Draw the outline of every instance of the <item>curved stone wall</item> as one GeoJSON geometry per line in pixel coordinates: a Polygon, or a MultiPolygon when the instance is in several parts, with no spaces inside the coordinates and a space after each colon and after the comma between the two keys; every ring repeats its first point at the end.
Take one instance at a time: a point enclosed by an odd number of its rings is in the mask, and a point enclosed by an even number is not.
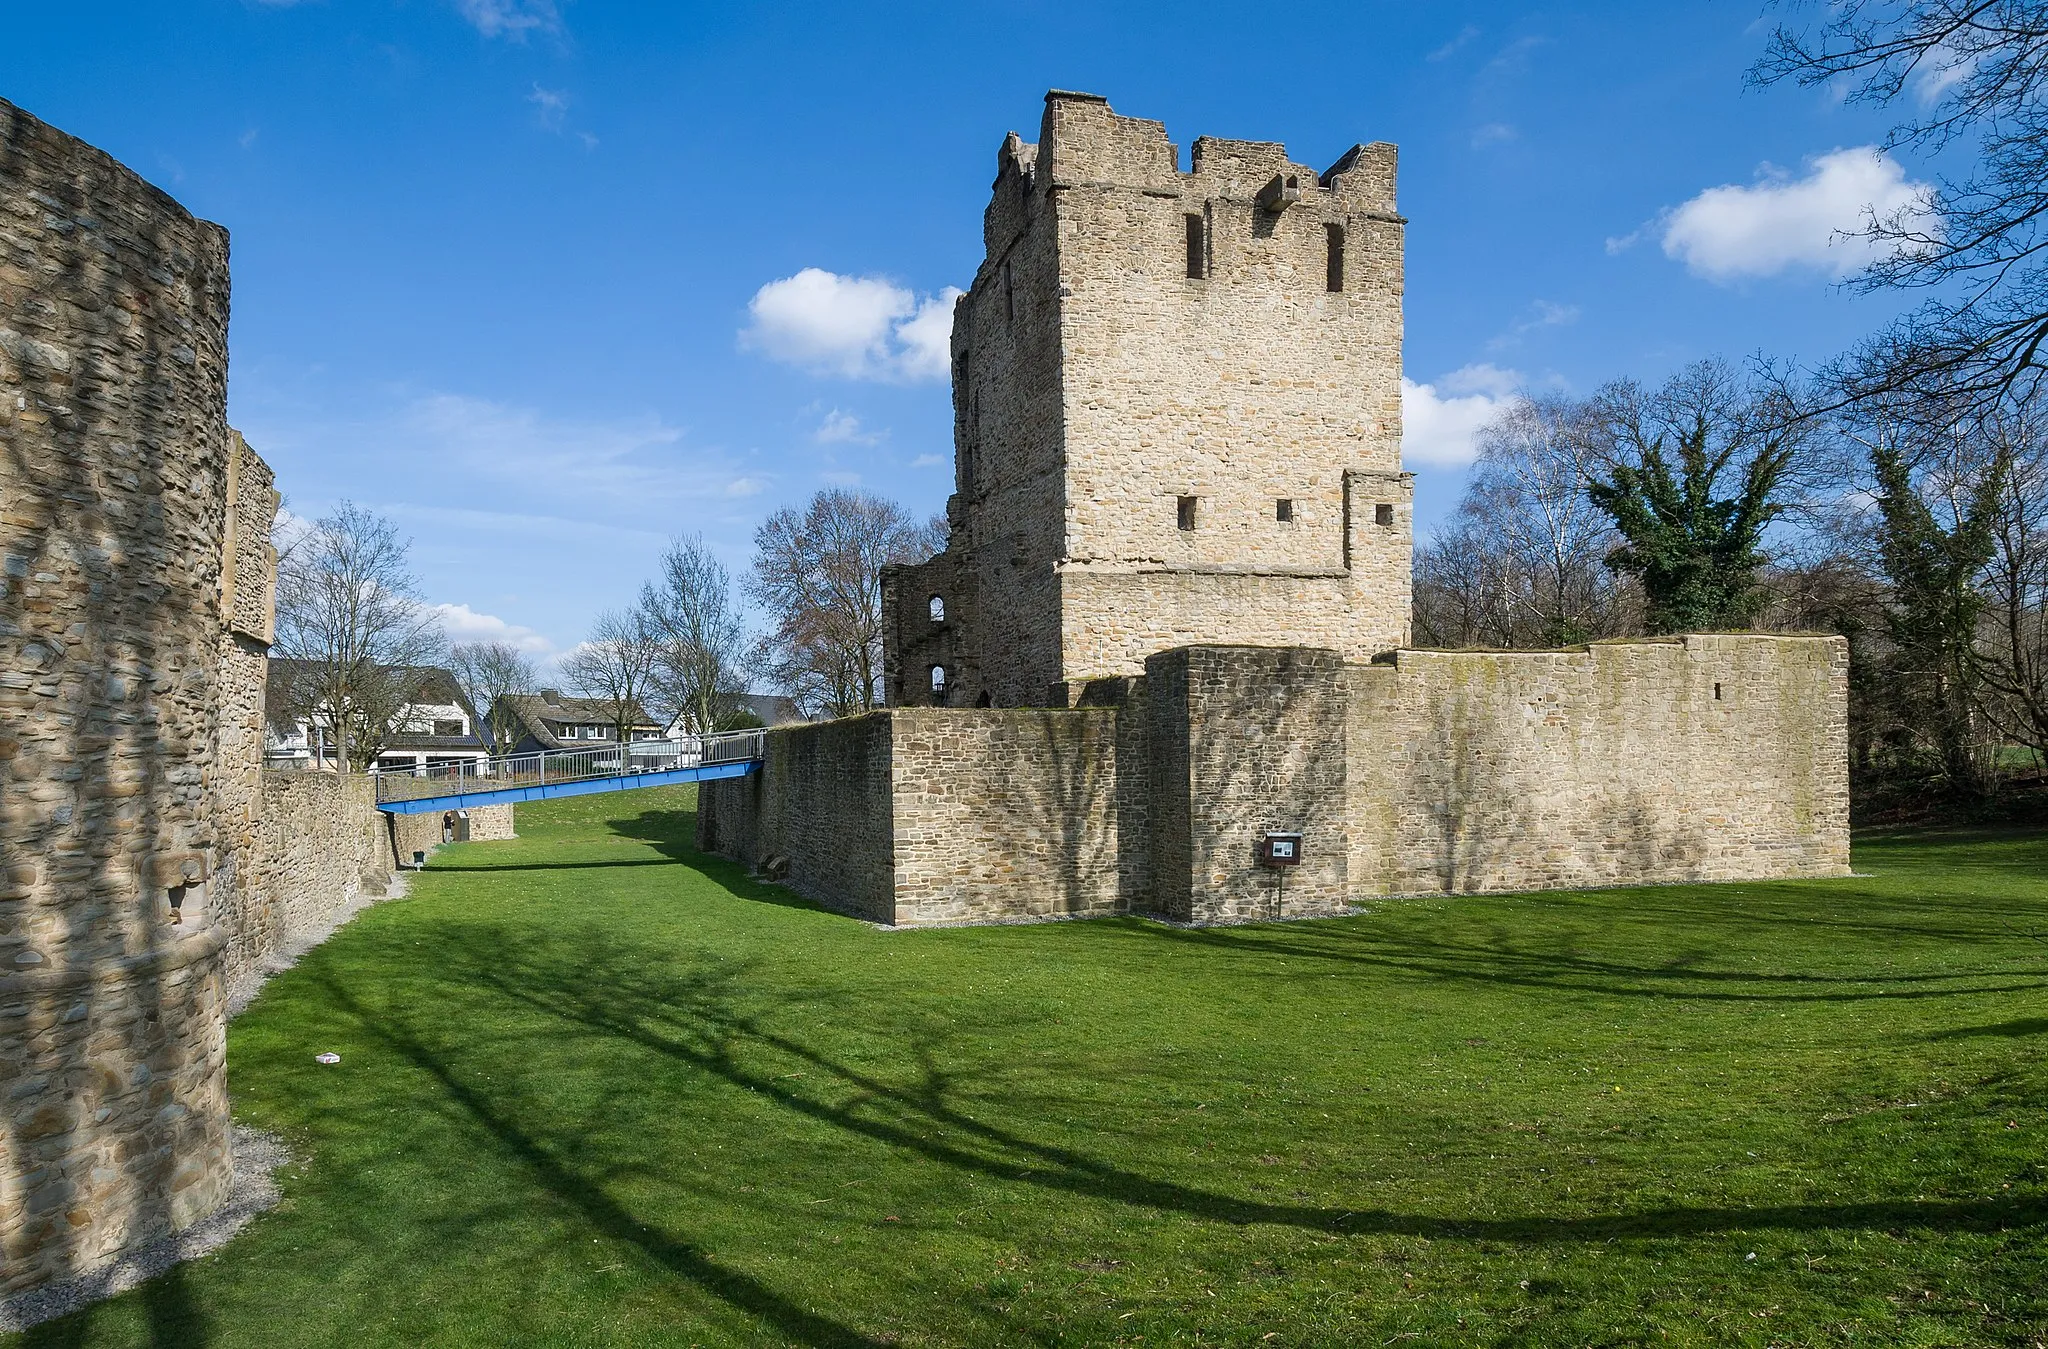
{"type": "Polygon", "coordinates": [[[0,1294],[93,1265],[117,1250],[194,1221],[224,1199],[230,1179],[219,959],[221,928],[210,921],[220,859],[214,800],[229,453],[226,413],[227,237],[101,152],[0,101],[0,953],[0,1192],[0,1294]]]}

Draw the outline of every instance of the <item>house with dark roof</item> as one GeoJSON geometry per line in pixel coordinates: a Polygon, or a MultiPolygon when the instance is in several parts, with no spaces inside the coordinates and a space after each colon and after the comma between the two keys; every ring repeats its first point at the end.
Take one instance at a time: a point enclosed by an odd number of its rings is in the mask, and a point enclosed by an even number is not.
{"type": "MultiPolygon", "coordinates": [[[[517,738],[511,752],[519,753],[596,747],[606,743],[616,743],[618,730],[613,704],[610,700],[569,697],[552,688],[530,695],[512,695],[500,701],[511,710],[514,725],[518,727],[517,738]]],[[[636,703],[628,708],[626,732],[630,741],[661,739],[664,727],[636,703]]]]}
{"type": "MultiPolygon", "coordinates": [[[[433,767],[484,760],[490,753],[484,727],[448,669],[418,666],[404,671],[413,691],[396,718],[372,766],[383,771],[433,767]]],[[[267,767],[335,770],[338,759],[332,731],[332,717],[319,707],[309,708],[300,693],[313,669],[308,662],[277,658],[269,662],[263,761],[267,767]]]]}

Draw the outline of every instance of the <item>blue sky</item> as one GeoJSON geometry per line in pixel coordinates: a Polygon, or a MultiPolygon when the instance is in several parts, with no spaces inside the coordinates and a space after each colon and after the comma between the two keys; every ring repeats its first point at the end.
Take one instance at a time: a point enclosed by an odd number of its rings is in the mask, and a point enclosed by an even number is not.
{"type": "Polygon", "coordinates": [[[11,0],[4,97],[110,152],[233,234],[231,418],[276,468],[291,511],[314,516],[348,496],[402,522],[430,600],[447,605],[455,636],[511,635],[542,656],[575,643],[595,611],[628,602],[671,534],[702,533],[739,572],[760,519],[828,484],[859,484],[925,514],[941,509],[951,478],[942,296],[971,280],[997,147],[1007,129],[1034,136],[1048,86],[1105,93],[1120,113],[1161,119],[1183,147],[1199,134],[1284,141],[1299,160],[1323,166],[1356,141],[1397,141],[1408,236],[1409,455],[1424,529],[1455,506],[1470,426],[1516,383],[1583,392],[1618,374],[1653,380],[1702,355],[1826,358],[1890,317],[1897,300],[1852,297],[1832,282],[1856,259],[1830,232],[1856,224],[1862,203],[1907,201],[1928,169],[1864,153],[1884,127],[1826,90],[1745,92],[1741,76],[1766,36],[1758,0],[1689,4],[976,5],[698,7],[575,0],[180,0],[55,6],[11,0]]]}

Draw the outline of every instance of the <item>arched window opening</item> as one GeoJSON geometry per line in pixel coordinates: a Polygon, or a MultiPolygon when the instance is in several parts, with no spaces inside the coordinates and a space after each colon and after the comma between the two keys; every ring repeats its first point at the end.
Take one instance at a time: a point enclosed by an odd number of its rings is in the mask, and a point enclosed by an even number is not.
{"type": "Polygon", "coordinates": [[[945,621],[946,615],[945,604],[942,596],[934,594],[929,599],[929,614],[931,623],[939,623],[945,621]]]}
{"type": "Polygon", "coordinates": [[[944,666],[932,666],[930,673],[931,692],[935,695],[943,695],[947,686],[947,676],[944,666]]]}

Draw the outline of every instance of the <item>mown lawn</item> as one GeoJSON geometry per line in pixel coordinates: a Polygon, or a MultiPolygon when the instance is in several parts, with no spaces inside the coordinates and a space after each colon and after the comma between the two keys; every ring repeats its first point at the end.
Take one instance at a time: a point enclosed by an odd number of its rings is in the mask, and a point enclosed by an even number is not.
{"type": "Polygon", "coordinates": [[[130,1295],[22,1337],[35,1345],[1250,1344],[2036,1345],[2048,1331],[2048,838],[2003,832],[1865,839],[1856,880],[1392,902],[1354,919],[1201,932],[1128,921],[888,933],[819,911],[691,852],[690,796],[641,792],[521,808],[522,840],[446,850],[403,901],[374,908],[272,985],[230,1031],[231,1082],[240,1119],[285,1134],[303,1162],[283,1178],[287,1200],[224,1250],[130,1295]]]}

